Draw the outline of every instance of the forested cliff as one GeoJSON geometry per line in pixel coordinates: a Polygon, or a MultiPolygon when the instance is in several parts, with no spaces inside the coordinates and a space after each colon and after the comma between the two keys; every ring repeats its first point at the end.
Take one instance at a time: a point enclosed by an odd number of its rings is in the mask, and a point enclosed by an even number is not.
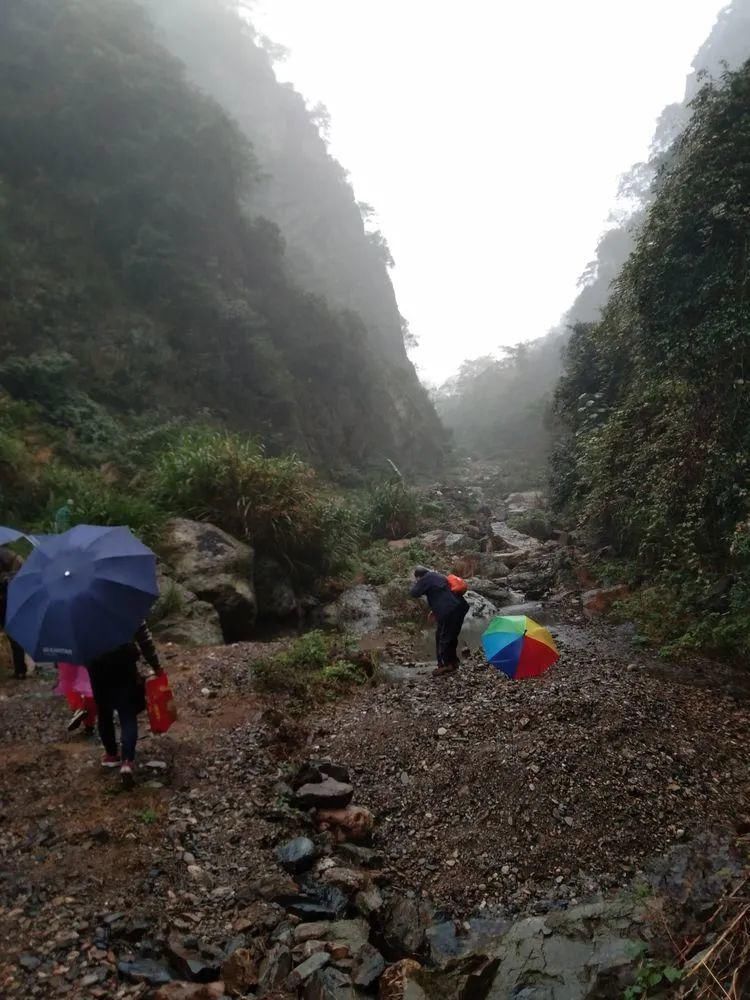
{"type": "Polygon", "coordinates": [[[327,153],[314,116],[297,93],[276,83],[270,58],[247,26],[221,0],[141,6],[133,0],[7,0],[0,10],[0,388],[16,400],[32,403],[74,441],[97,446],[103,459],[117,446],[123,422],[147,423],[172,418],[207,420],[259,435],[271,450],[293,449],[333,472],[384,464],[386,457],[429,470],[440,461],[443,431],[405,353],[399,314],[387,270],[387,249],[378,233],[368,235],[344,171],[327,153]],[[190,61],[189,75],[175,54],[190,61]]]}

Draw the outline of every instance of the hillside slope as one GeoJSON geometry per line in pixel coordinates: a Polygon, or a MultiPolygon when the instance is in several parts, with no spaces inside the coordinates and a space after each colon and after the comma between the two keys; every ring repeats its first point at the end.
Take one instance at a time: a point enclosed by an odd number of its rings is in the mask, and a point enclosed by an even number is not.
{"type": "Polygon", "coordinates": [[[250,143],[222,108],[187,84],[181,65],[161,47],[142,8],[130,0],[8,0],[0,15],[0,387],[18,399],[41,402],[50,419],[78,436],[104,435],[111,419],[207,418],[260,435],[272,450],[291,448],[333,471],[384,463],[386,457],[431,469],[440,460],[442,430],[411,369],[402,364],[399,382],[379,342],[359,315],[304,289],[293,278],[278,225],[263,216],[262,168],[250,143]]]}

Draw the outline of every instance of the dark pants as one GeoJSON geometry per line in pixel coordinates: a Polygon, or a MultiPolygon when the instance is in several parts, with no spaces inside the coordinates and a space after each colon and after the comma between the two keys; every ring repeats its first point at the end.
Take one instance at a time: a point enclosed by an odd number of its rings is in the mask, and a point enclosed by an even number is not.
{"type": "Polygon", "coordinates": [[[8,640],[10,644],[15,677],[26,677],[27,671],[24,649],[8,635],[8,640]]]}
{"type": "Polygon", "coordinates": [[[458,649],[458,642],[465,617],[468,611],[468,603],[438,620],[436,628],[436,650],[438,666],[459,666],[458,649]]]}
{"type": "Polygon", "coordinates": [[[143,687],[140,681],[135,659],[120,661],[103,658],[88,668],[97,709],[99,734],[107,754],[115,755],[117,751],[114,723],[114,712],[119,716],[121,735],[121,755],[123,760],[134,761],[138,732],[137,715],[145,706],[143,699],[143,687]]]}
{"type": "MultiPolygon", "coordinates": [[[[134,761],[138,734],[137,713],[131,706],[116,709],[119,719],[121,731],[121,756],[124,761],[134,761]]],[[[113,756],[117,755],[117,745],[114,722],[114,709],[108,708],[103,709],[99,708],[98,727],[100,737],[106,753],[113,756]]]]}

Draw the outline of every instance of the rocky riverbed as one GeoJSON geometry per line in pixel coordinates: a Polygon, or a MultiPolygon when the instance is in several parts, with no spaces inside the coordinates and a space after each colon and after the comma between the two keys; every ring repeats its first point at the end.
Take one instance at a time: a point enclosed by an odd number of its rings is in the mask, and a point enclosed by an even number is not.
{"type": "MultiPolygon", "coordinates": [[[[399,629],[397,617],[367,591],[363,643],[381,648],[380,683],[291,717],[283,701],[260,698],[253,687],[253,663],[281,647],[262,643],[164,651],[182,717],[168,736],[142,740],[140,782],[132,795],[121,793],[109,774],[99,774],[97,746],[64,733],[65,710],[51,692],[52,678],[41,673],[22,684],[0,682],[0,856],[0,994],[10,997],[159,997],[164,1000],[301,995],[307,1000],[352,1000],[363,993],[396,998],[516,996],[568,1000],[619,995],[636,973],[638,949],[658,953],[703,920],[715,899],[742,876],[741,835],[747,824],[748,706],[741,677],[717,665],[665,666],[635,650],[628,635],[589,613],[577,590],[553,590],[564,551],[555,545],[524,543],[513,572],[525,575],[545,604],[537,607],[558,639],[562,660],[540,680],[513,684],[486,666],[474,648],[479,632],[468,630],[465,664],[457,675],[436,682],[419,662],[425,647],[420,631],[399,629]]],[[[448,554],[444,535],[435,540],[435,560],[471,559],[501,592],[514,593],[509,567],[493,553],[475,551],[470,532],[468,549],[448,554]]],[[[480,593],[477,614],[478,622],[496,606],[480,593]]],[[[502,545],[518,543],[501,528],[502,545]]]]}

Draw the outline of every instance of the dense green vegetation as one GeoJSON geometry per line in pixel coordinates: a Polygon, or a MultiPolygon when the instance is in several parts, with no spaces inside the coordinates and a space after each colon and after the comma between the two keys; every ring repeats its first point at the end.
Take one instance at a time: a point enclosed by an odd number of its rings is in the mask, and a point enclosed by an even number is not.
{"type": "Polygon", "coordinates": [[[662,638],[717,648],[737,645],[749,649],[747,597],[750,580],[750,550],[747,545],[750,436],[750,356],[747,247],[750,236],[750,167],[746,153],[750,132],[750,63],[716,83],[707,84],[694,99],[691,120],[669,151],[634,251],[626,264],[598,323],[578,325],[570,342],[556,406],[566,429],[555,456],[555,495],[558,506],[572,514],[596,540],[606,543],[633,562],[635,578],[656,584],[663,616],[674,621],[662,638]],[[689,623],[691,611],[701,610],[699,625],[689,623]]]}
{"type": "MultiPolygon", "coordinates": [[[[207,420],[256,435],[273,454],[292,448],[305,458],[339,475],[393,459],[430,468],[438,461],[443,443],[438,422],[406,360],[395,373],[374,320],[297,282],[278,223],[265,217],[267,170],[255,153],[251,119],[243,132],[220,105],[189,85],[181,65],[160,45],[143,9],[131,0],[10,0],[0,10],[0,387],[15,400],[35,403],[49,426],[61,430],[74,461],[107,461],[122,455],[122,446],[133,430],[176,417],[207,420]]],[[[391,308],[392,291],[383,260],[374,256],[350,188],[344,185],[358,220],[361,268],[372,267],[391,308]]],[[[250,104],[252,67],[240,62],[227,70],[250,104]]],[[[337,234],[340,219],[310,190],[321,228],[337,234]]],[[[300,97],[292,95],[300,131],[322,141],[300,97]]],[[[294,143],[280,159],[305,177],[310,164],[296,161],[294,143]]],[[[339,166],[324,159],[317,172],[343,184],[339,166]]],[[[275,82],[267,58],[266,90],[288,93],[275,82]]],[[[248,53],[256,42],[239,33],[248,53]]],[[[225,9],[218,0],[210,6],[217,13],[225,9]]]]}
{"type": "MultiPolygon", "coordinates": [[[[43,407],[19,403],[0,393],[0,523],[43,532],[53,529],[55,510],[68,499],[73,500],[72,523],[125,524],[148,542],[156,543],[165,520],[175,516],[207,520],[251,544],[259,554],[280,562],[303,589],[326,577],[351,573],[358,565],[366,575],[373,560],[379,560],[371,543],[383,537],[400,538],[417,532],[419,506],[416,492],[401,481],[385,480],[363,490],[335,494],[313,468],[292,456],[268,456],[256,439],[203,425],[167,425],[157,430],[120,432],[123,461],[102,466],[73,464],[66,450],[66,433],[47,424],[43,407]]],[[[395,570],[394,560],[405,557],[383,547],[382,559],[391,559],[388,580],[395,570]]]]}

